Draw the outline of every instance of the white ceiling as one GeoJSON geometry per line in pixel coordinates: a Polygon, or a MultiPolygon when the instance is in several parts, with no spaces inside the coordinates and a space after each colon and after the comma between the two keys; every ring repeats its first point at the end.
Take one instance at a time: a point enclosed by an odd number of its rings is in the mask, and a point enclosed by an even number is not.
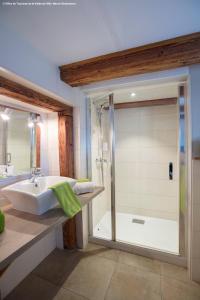
{"type": "Polygon", "coordinates": [[[147,86],[134,88],[130,88],[123,90],[115,91],[114,94],[114,103],[131,102],[147,100],[151,100],[169,98],[178,97],[178,88],[177,84],[164,84],[166,85],[151,86],[147,86]],[[135,96],[130,95],[134,92],[135,96]]]}
{"type": "MultiPolygon", "coordinates": [[[[148,86],[130,87],[122,89],[117,89],[113,91],[112,91],[114,95],[114,103],[118,103],[133,102],[147,100],[164,99],[169,98],[178,97],[178,90],[179,82],[173,82],[175,83],[170,83],[160,84],[148,86]],[[135,97],[132,97],[131,93],[135,93],[135,97]]],[[[90,95],[93,100],[93,101],[101,103],[101,102],[106,100],[108,101],[108,93],[101,92],[96,94],[90,95]]]]}
{"type": "Polygon", "coordinates": [[[73,0],[78,4],[75,6],[51,7],[22,7],[0,6],[0,21],[4,26],[8,26],[28,42],[54,64],[59,65],[76,61],[107,53],[141,45],[193,32],[200,31],[200,0],[73,0]]]}

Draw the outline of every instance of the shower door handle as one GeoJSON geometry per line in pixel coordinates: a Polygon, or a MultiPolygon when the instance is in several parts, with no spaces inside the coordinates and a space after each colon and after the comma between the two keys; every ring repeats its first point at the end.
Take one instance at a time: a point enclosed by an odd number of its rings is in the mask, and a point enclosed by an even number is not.
{"type": "Polygon", "coordinates": [[[169,180],[173,180],[173,164],[171,161],[169,164],[169,180]]]}
{"type": "Polygon", "coordinates": [[[7,151],[6,156],[6,162],[7,166],[9,164],[11,164],[12,157],[10,152],[9,154],[7,151]]]}

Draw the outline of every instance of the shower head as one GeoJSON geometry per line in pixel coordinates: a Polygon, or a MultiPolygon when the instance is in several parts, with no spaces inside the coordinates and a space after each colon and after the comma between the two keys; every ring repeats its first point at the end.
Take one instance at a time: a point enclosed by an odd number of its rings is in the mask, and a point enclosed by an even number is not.
{"type": "Polygon", "coordinates": [[[99,120],[101,120],[102,114],[104,110],[104,109],[108,108],[108,104],[109,103],[106,102],[102,103],[103,104],[97,106],[96,109],[96,110],[99,120]]]}

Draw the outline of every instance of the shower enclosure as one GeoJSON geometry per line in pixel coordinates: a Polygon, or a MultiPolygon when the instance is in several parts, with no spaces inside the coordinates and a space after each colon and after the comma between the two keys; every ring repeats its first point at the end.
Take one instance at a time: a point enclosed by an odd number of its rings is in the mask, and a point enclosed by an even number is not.
{"type": "Polygon", "coordinates": [[[184,255],[185,249],[185,142],[185,111],[184,86],[179,86],[176,97],[150,101],[125,101],[121,103],[114,93],[100,97],[93,97],[89,98],[90,134],[90,175],[95,184],[105,186],[105,191],[94,200],[90,207],[90,233],[91,239],[123,244],[134,247],[138,247],[176,255],[184,255]]]}

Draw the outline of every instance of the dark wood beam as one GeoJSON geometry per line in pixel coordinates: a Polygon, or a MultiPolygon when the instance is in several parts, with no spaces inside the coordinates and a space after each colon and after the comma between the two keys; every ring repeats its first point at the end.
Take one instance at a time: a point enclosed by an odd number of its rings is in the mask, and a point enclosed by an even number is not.
{"type": "MultiPolygon", "coordinates": [[[[74,159],[73,136],[73,118],[69,113],[71,112],[67,110],[67,111],[59,113],[58,116],[58,121],[59,143],[59,151],[60,171],[60,175],[74,178],[74,159]]],[[[72,248],[76,248],[77,241],[76,236],[76,218],[74,217],[63,224],[63,233],[64,247],[72,249],[72,248]]]]}
{"type": "Polygon", "coordinates": [[[70,107],[70,106],[64,110],[60,112],[59,113],[60,116],[73,116],[73,107],[70,107]]]}
{"type": "Polygon", "coordinates": [[[60,76],[62,80],[73,87],[90,84],[95,82],[133,75],[141,74],[150,72],[159,71],[200,63],[200,32],[195,33],[166,40],[138,47],[88,59],[70,64],[60,66],[60,76]]]}
{"type": "Polygon", "coordinates": [[[34,90],[23,85],[0,76],[0,95],[4,95],[15,99],[23,102],[29,104],[53,111],[58,112],[71,109],[71,107],[70,106],[59,101],[40,92],[38,92],[34,90]]]}
{"type": "Polygon", "coordinates": [[[114,108],[117,109],[121,109],[136,108],[143,107],[158,106],[169,105],[173,105],[177,104],[177,98],[165,98],[167,99],[163,99],[147,100],[131,102],[123,102],[114,104],[114,108]]]}

